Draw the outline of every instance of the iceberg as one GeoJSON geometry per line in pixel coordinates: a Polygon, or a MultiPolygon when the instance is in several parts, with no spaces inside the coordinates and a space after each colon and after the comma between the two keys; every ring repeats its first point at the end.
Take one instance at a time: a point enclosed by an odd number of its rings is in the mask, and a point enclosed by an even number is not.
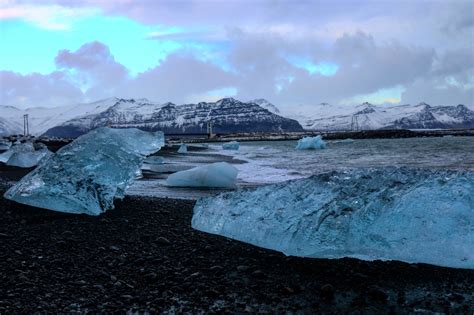
{"type": "Polygon", "coordinates": [[[7,163],[12,156],[16,153],[27,153],[34,152],[35,150],[33,144],[30,142],[26,142],[24,143],[19,143],[14,145],[7,151],[0,154],[0,162],[5,163],[7,163]]]}
{"type": "Polygon", "coordinates": [[[223,193],[216,196],[199,199],[194,208],[192,227],[198,230],[231,238],[258,246],[283,252],[287,255],[321,258],[335,258],[350,257],[368,260],[397,260],[412,263],[425,263],[450,267],[474,269],[474,172],[437,171],[389,168],[381,170],[358,170],[328,173],[297,180],[233,192],[223,193]]]}
{"type": "Polygon", "coordinates": [[[224,143],[222,146],[223,149],[226,150],[239,150],[240,145],[239,142],[235,141],[230,141],[232,142],[224,143]]]}
{"type": "Polygon", "coordinates": [[[235,188],[238,171],[235,167],[225,162],[219,162],[197,167],[191,169],[177,172],[172,174],[167,178],[166,183],[168,186],[179,187],[192,187],[215,188],[235,188]]]}
{"type": "Polygon", "coordinates": [[[317,149],[323,149],[326,147],[326,143],[321,139],[323,138],[319,135],[315,137],[304,137],[298,141],[296,148],[296,149],[300,150],[317,149]]]}
{"type": "Polygon", "coordinates": [[[185,144],[181,144],[177,152],[181,154],[187,153],[187,146],[185,144]]]}
{"type": "Polygon", "coordinates": [[[150,156],[145,159],[144,163],[149,164],[155,165],[159,165],[164,163],[164,158],[159,156],[150,156]]]}
{"type": "Polygon", "coordinates": [[[9,141],[5,140],[0,140],[0,151],[5,151],[10,149],[12,145],[13,144],[9,141]]]}
{"type": "Polygon", "coordinates": [[[354,140],[350,138],[345,138],[347,139],[337,140],[339,141],[334,141],[334,143],[343,144],[350,144],[354,143],[354,140]]]}
{"type": "Polygon", "coordinates": [[[68,213],[98,215],[105,211],[113,208],[113,198],[123,198],[125,190],[137,176],[145,156],[158,151],[164,144],[164,136],[162,132],[147,132],[136,129],[113,129],[104,127],[95,129],[86,134],[81,136],[52,155],[5,193],[4,197],[17,202],[41,208],[68,213]]]}
{"type": "Polygon", "coordinates": [[[22,146],[23,150],[18,150],[11,155],[6,164],[10,166],[14,166],[24,168],[28,168],[36,166],[42,159],[53,154],[48,149],[43,143],[37,143],[36,146],[40,149],[35,151],[36,150],[31,151],[30,146],[22,146]]]}

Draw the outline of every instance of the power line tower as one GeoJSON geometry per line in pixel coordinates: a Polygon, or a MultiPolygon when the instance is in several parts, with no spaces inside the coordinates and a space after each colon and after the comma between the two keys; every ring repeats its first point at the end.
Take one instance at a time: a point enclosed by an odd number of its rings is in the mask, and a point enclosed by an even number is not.
{"type": "Polygon", "coordinates": [[[28,114],[24,114],[23,116],[24,120],[24,135],[25,137],[29,135],[29,129],[28,114]]]}
{"type": "Polygon", "coordinates": [[[352,115],[351,124],[351,131],[359,131],[358,115],[352,115]]]}
{"type": "Polygon", "coordinates": [[[208,121],[207,124],[207,132],[209,140],[211,138],[213,138],[214,134],[213,136],[212,127],[212,121],[208,121]]]}

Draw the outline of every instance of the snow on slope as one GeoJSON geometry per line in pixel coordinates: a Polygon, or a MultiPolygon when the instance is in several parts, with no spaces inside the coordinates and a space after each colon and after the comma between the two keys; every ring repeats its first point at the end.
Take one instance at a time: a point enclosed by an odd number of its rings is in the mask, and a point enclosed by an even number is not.
{"type": "Polygon", "coordinates": [[[161,130],[167,133],[201,133],[206,132],[208,122],[213,121],[213,131],[219,133],[253,132],[303,131],[297,121],[274,114],[254,103],[246,103],[230,98],[225,98],[213,103],[205,103],[177,105],[170,103],[157,106],[156,104],[142,103],[132,99],[128,100],[121,99],[106,110],[97,114],[86,115],[69,120],[48,130],[46,134],[52,136],[75,137],[97,127],[109,125],[120,128],[128,128],[133,127],[148,130],[161,130]]]}
{"type": "Polygon", "coordinates": [[[431,106],[425,103],[421,103],[417,105],[373,105],[369,103],[364,103],[356,106],[338,105],[328,105],[324,103],[307,110],[305,114],[301,113],[291,116],[300,122],[305,129],[310,130],[346,130],[357,129],[361,130],[376,129],[418,129],[441,128],[474,128],[474,111],[463,105],[451,106],[431,106]]]}
{"type": "Polygon", "coordinates": [[[14,134],[19,134],[23,133],[23,131],[22,126],[14,122],[12,122],[2,117],[0,117],[0,137],[2,136],[6,136],[14,134]]]}
{"type": "MultiPolygon", "coordinates": [[[[69,120],[91,115],[96,115],[105,111],[116,104],[121,100],[114,97],[90,103],[79,104],[61,107],[49,108],[38,107],[21,110],[12,106],[0,106],[0,117],[9,121],[18,126],[22,133],[23,127],[23,115],[28,114],[30,134],[38,136],[56,126],[60,125],[69,120]]],[[[141,99],[131,104],[128,103],[116,108],[123,113],[124,117],[140,114],[144,116],[149,116],[162,105],[154,104],[145,99],[141,99]]],[[[0,126],[0,133],[8,134],[7,129],[0,126]]]]}
{"type": "Polygon", "coordinates": [[[262,99],[257,99],[249,101],[247,102],[256,104],[265,109],[266,109],[272,113],[280,115],[281,114],[279,109],[276,106],[265,99],[261,98],[262,99]]]}

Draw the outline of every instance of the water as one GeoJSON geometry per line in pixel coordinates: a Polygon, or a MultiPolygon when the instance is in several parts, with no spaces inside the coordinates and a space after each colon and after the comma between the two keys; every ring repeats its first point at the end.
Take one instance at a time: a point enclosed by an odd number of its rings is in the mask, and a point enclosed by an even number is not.
{"type": "MultiPolygon", "coordinates": [[[[464,170],[474,171],[474,137],[433,137],[429,138],[381,139],[369,139],[355,140],[350,144],[333,141],[327,141],[327,149],[321,150],[295,150],[297,141],[273,141],[241,142],[239,151],[223,150],[220,144],[209,144],[209,150],[202,152],[192,153],[178,158],[170,157],[168,161],[176,163],[198,164],[206,155],[206,161],[210,162],[222,160],[229,160],[228,156],[233,157],[235,161],[245,161],[246,163],[235,164],[239,171],[238,182],[240,186],[248,186],[279,182],[287,180],[305,177],[334,170],[337,171],[360,168],[380,168],[391,166],[418,168],[464,170]]],[[[138,181],[128,190],[129,194],[177,197],[182,198],[196,198],[203,195],[216,194],[216,190],[206,191],[199,191],[183,189],[174,189],[163,187],[163,179],[138,181]]]]}

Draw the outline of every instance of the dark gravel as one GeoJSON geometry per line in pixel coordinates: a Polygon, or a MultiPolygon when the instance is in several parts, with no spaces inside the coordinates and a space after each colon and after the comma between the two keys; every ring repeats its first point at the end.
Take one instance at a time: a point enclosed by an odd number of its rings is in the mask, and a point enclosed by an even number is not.
{"type": "Polygon", "coordinates": [[[139,311],[180,313],[184,312],[229,313],[255,312],[342,313],[381,313],[436,312],[472,314],[474,310],[474,270],[449,269],[425,265],[413,265],[397,262],[366,262],[353,259],[327,260],[286,257],[279,253],[193,230],[190,225],[193,202],[161,199],[126,198],[116,202],[116,209],[97,217],[63,214],[20,205],[0,198],[0,314],[19,313],[53,313],[139,311]]]}

